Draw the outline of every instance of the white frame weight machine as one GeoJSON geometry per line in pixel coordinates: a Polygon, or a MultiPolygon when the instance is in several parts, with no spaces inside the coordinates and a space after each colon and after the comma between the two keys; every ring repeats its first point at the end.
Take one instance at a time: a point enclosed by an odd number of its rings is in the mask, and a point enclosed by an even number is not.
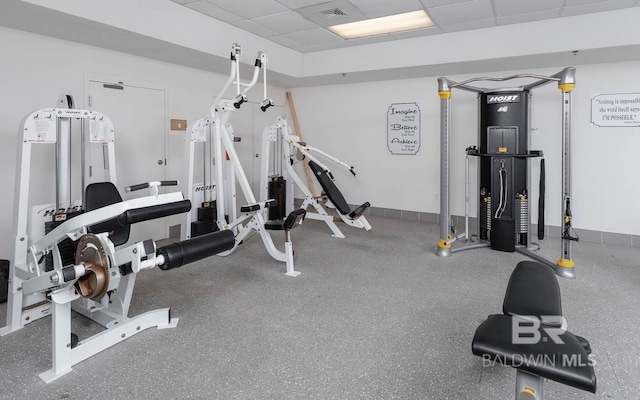
{"type": "MultiPolygon", "coordinates": [[[[275,150],[275,159],[283,158],[286,171],[285,178],[290,177],[293,182],[289,184],[288,193],[293,191],[293,183],[301,190],[305,197],[300,208],[306,210],[311,206],[316,212],[307,212],[306,218],[325,222],[332,232],[333,237],[341,238],[345,237],[334,221],[334,217],[325,210],[323,204],[330,208],[335,208],[326,195],[317,197],[313,195],[309,187],[294,169],[295,161],[307,158],[313,161],[323,170],[330,174],[330,170],[316,155],[323,157],[356,175],[354,168],[346,163],[317,148],[308,145],[297,136],[292,134],[285,116],[278,116],[275,123],[263,128],[263,139],[261,175],[261,199],[268,199],[268,192],[270,153],[270,144],[273,143],[275,148],[279,149],[278,142],[282,144],[282,156],[275,150]]],[[[368,231],[372,229],[365,216],[361,214],[352,219],[348,214],[338,213],[343,222],[352,227],[364,229],[368,231]]],[[[293,196],[288,196],[286,212],[290,212],[293,208],[293,196]]]]}
{"type": "Polygon", "coordinates": [[[39,376],[48,383],[71,371],[72,366],[150,327],[161,329],[175,327],[179,319],[170,317],[170,310],[166,308],[150,311],[134,317],[127,317],[137,272],[165,264],[164,256],[156,254],[156,244],[150,239],[117,249],[111,241],[108,233],[90,233],[87,228],[137,209],[158,207],[184,201],[180,192],[143,197],[117,203],[85,212],[68,219],[66,212],[71,206],[71,121],[78,118],[81,122],[83,205],[84,201],[85,167],[84,163],[85,125],[89,127],[89,141],[103,145],[105,160],[105,179],[115,183],[114,128],[108,117],[96,111],[60,108],[47,108],[30,113],[21,124],[16,177],[14,228],[14,251],[10,266],[6,326],[0,330],[2,336],[19,330],[29,323],[47,316],[52,315],[52,368],[39,376]],[[30,234],[39,230],[32,228],[35,213],[31,210],[44,208],[29,205],[32,145],[56,144],[56,192],[55,219],[61,223],[46,234],[30,234]],[[71,309],[105,327],[104,331],[76,343],[71,333],[71,309]],[[79,242],[72,264],[64,264],[58,245],[67,238],[79,242]],[[45,268],[44,258],[49,254],[52,258],[52,269],[45,268]]]}
{"type": "MultiPolygon", "coordinates": [[[[530,90],[556,81],[562,93],[562,210],[561,233],[561,255],[556,264],[531,251],[530,233],[524,232],[527,238],[523,246],[515,246],[515,250],[539,261],[554,269],[557,275],[567,278],[575,278],[575,265],[571,257],[571,241],[577,241],[572,227],[571,198],[571,165],[572,93],[575,87],[575,68],[569,67],[551,76],[544,76],[529,74],[523,74],[500,78],[473,78],[459,83],[443,77],[438,78],[438,91],[441,102],[441,172],[440,191],[441,195],[440,212],[440,236],[436,255],[446,257],[457,251],[490,246],[489,242],[483,240],[473,243],[469,243],[468,222],[468,191],[466,201],[465,230],[463,234],[451,236],[451,217],[449,205],[450,181],[450,157],[451,97],[453,88],[469,91],[477,94],[481,108],[492,101],[490,95],[494,95],[495,99],[492,104],[497,110],[497,114],[504,114],[514,105],[509,102],[521,101],[517,96],[522,93],[523,102],[528,101],[524,96],[530,96],[530,90]],[[478,81],[504,81],[519,78],[535,79],[534,83],[514,88],[490,89],[469,85],[478,81]]],[[[529,170],[530,158],[540,154],[506,154],[506,148],[501,147],[493,153],[467,149],[467,155],[476,155],[482,158],[496,160],[512,158],[520,158],[526,160],[526,191],[530,186],[530,174],[529,170]]],[[[526,149],[530,143],[530,120],[525,122],[526,149]]],[[[527,209],[521,225],[529,230],[530,216],[527,209]]],[[[481,216],[478,211],[478,239],[482,239],[480,234],[481,216]]],[[[478,131],[479,141],[485,133],[480,125],[478,131]]],[[[530,116],[526,110],[525,116],[528,120],[530,116]]],[[[488,130],[503,127],[487,127],[488,130]]],[[[468,164],[466,182],[468,186],[468,164]]],[[[478,174],[480,180],[481,171],[478,174]]]]}
{"type": "MultiPolygon", "coordinates": [[[[301,273],[294,269],[293,247],[288,230],[285,230],[285,252],[278,250],[265,226],[264,212],[276,202],[270,199],[257,201],[234,147],[233,129],[229,121],[231,114],[247,101],[246,93],[257,83],[261,69],[263,69],[264,98],[260,107],[264,111],[275,104],[267,96],[266,67],[268,59],[264,52],[259,52],[255,62],[252,80],[247,83],[241,82],[239,74],[240,67],[238,58],[242,54],[241,47],[234,43],[232,47],[230,75],[224,86],[215,99],[211,111],[211,118],[198,119],[194,124],[189,144],[188,155],[189,164],[186,190],[188,198],[192,198],[194,155],[196,143],[205,143],[205,159],[209,160],[213,159],[215,164],[212,173],[205,166],[204,189],[214,186],[207,181],[207,174],[215,181],[215,196],[217,212],[217,225],[222,230],[233,230],[236,235],[235,247],[218,255],[225,256],[234,252],[241,243],[254,231],[259,234],[267,251],[272,258],[286,264],[286,275],[295,277],[301,273]],[[242,215],[237,216],[235,184],[236,178],[248,204],[241,207],[242,215]],[[235,83],[236,87],[236,96],[232,99],[223,98],[228,88],[235,83]],[[213,145],[212,158],[206,155],[211,143],[213,145]]],[[[182,239],[190,238],[191,213],[187,213],[182,229],[182,239]]],[[[297,223],[303,222],[298,218],[297,223]]]]}

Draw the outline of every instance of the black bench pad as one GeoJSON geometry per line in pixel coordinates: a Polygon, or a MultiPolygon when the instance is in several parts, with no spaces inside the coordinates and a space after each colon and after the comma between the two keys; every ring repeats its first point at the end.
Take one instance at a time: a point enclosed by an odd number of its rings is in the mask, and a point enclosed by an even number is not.
{"type": "Polygon", "coordinates": [[[145,221],[164,217],[190,211],[191,209],[191,200],[183,200],[175,202],[144,207],[128,210],[118,216],[118,222],[122,225],[129,225],[145,221]]]}
{"type": "Polygon", "coordinates": [[[503,313],[509,315],[536,316],[547,326],[561,326],[560,318],[540,318],[544,316],[563,316],[562,312],[560,288],[554,271],[549,267],[536,261],[522,261],[517,264],[510,277],[503,304],[503,313]]]}
{"type": "Polygon", "coordinates": [[[514,317],[506,315],[492,315],[477,328],[472,343],[472,350],[473,354],[481,357],[488,356],[498,364],[509,366],[580,389],[594,393],[596,392],[596,380],[595,373],[583,346],[576,337],[568,331],[559,336],[565,344],[557,344],[546,333],[544,329],[540,330],[541,340],[534,344],[513,344],[512,327],[514,317]]]}
{"type": "Polygon", "coordinates": [[[309,162],[309,166],[313,172],[321,186],[330,200],[339,212],[344,215],[347,215],[352,212],[344,197],[331,178],[318,164],[311,160],[309,162]]]}
{"type": "Polygon", "coordinates": [[[341,214],[347,216],[351,219],[357,219],[370,207],[370,203],[366,202],[352,211],[350,207],[342,194],[335,184],[331,176],[316,163],[310,159],[309,166],[313,172],[328,198],[331,202],[341,214]]]}
{"type": "Polygon", "coordinates": [[[298,209],[291,212],[285,220],[273,220],[265,222],[265,229],[270,230],[283,230],[287,231],[292,229],[299,218],[305,219],[306,214],[306,210],[302,209],[298,209]]]}

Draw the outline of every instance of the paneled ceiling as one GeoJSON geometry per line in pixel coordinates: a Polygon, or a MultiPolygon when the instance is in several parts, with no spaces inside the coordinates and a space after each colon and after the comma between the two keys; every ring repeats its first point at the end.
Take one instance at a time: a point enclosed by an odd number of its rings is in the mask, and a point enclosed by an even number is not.
{"type": "Polygon", "coordinates": [[[171,0],[190,9],[268,39],[281,45],[303,53],[425,36],[477,29],[615,10],[640,5],[640,0],[337,0],[333,1],[319,0],[171,0]],[[328,26],[412,11],[425,9],[435,25],[431,27],[394,34],[385,34],[368,38],[345,40],[329,31],[328,26]]]}
{"type": "MultiPolygon", "coordinates": [[[[432,76],[622,61],[640,60],[640,0],[279,0],[0,0],[0,26],[223,74],[228,74],[228,53],[231,43],[238,41],[248,53],[264,49],[270,56],[270,83],[284,87],[326,85],[432,76]],[[330,25],[412,11],[424,9],[435,24],[431,28],[346,41],[326,29],[330,25]]],[[[242,66],[251,69],[251,63],[242,66]]]]}

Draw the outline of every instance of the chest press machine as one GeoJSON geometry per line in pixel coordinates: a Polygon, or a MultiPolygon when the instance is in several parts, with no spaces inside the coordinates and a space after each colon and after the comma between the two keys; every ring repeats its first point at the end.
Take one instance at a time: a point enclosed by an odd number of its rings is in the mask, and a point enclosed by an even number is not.
{"type": "Polygon", "coordinates": [[[130,224],[184,212],[192,207],[180,192],[157,194],[158,186],[177,185],[176,181],[154,182],[131,186],[129,191],[151,188],[153,195],[123,201],[115,185],[114,129],[110,119],[101,112],[68,108],[51,108],[36,111],[28,115],[21,126],[16,177],[14,228],[14,252],[9,274],[9,289],[6,326],[0,329],[1,336],[18,331],[31,322],[51,315],[52,330],[52,368],[38,376],[48,383],[71,371],[72,366],[152,326],[161,329],[175,327],[179,319],[171,317],[169,308],[158,309],[132,317],[128,316],[137,272],[157,266],[163,270],[173,269],[228,249],[233,245],[233,236],[226,232],[216,233],[196,240],[179,242],[160,248],[150,239],[128,245],[130,224]],[[85,188],[85,132],[88,125],[89,142],[103,146],[105,181],[86,185],[80,205],[71,205],[71,168],[72,120],[81,120],[81,187],[85,188]],[[29,206],[32,146],[56,144],[56,203],[50,212],[51,205],[29,206]],[[101,325],[106,329],[83,340],[71,332],[72,310],[101,325]],[[56,223],[49,232],[43,233],[38,211],[42,211],[56,223]]]}
{"type": "MultiPolygon", "coordinates": [[[[352,227],[368,230],[373,229],[363,214],[370,207],[370,203],[366,202],[352,210],[343,195],[335,184],[333,175],[328,167],[317,157],[320,156],[346,169],[355,176],[355,171],[353,167],[319,149],[315,148],[300,140],[298,136],[292,134],[285,116],[279,116],[274,124],[266,127],[263,131],[263,137],[261,185],[261,199],[267,199],[269,179],[270,147],[272,143],[276,149],[281,145],[286,172],[296,186],[301,190],[305,197],[300,208],[306,210],[312,206],[315,212],[307,211],[306,218],[325,222],[332,232],[334,237],[341,238],[345,237],[334,221],[333,216],[328,213],[325,208],[326,203],[336,208],[339,216],[343,222],[352,227]],[[296,163],[305,159],[309,158],[309,165],[324,192],[324,196],[314,196],[308,186],[294,169],[296,163]]],[[[287,211],[293,208],[293,196],[287,203],[287,211]]],[[[275,158],[280,159],[279,151],[275,151],[275,158]]]]}
{"type": "Polygon", "coordinates": [[[438,78],[438,88],[441,101],[441,128],[440,235],[437,252],[438,256],[446,257],[457,251],[485,247],[503,251],[516,251],[528,256],[554,269],[557,275],[567,278],[575,278],[575,266],[571,256],[571,242],[578,240],[572,227],[571,198],[571,133],[572,93],[575,86],[575,68],[569,67],[552,76],[525,74],[499,78],[474,78],[461,82],[455,82],[443,77],[438,78]],[[530,234],[529,192],[530,188],[530,160],[535,157],[542,157],[542,151],[530,150],[530,114],[532,89],[555,81],[562,93],[562,194],[561,255],[556,264],[533,252],[530,234]],[[478,146],[467,147],[467,156],[479,157],[478,178],[479,182],[477,242],[471,243],[468,225],[468,172],[468,157],[466,168],[466,195],[465,232],[457,236],[453,231],[449,206],[450,182],[450,135],[451,117],[450,105],[453,87],[478,94],[479,110],[478,146]],[[534,82],[524,86],[498,89],[489,89],[470,85],[477,81],[504,81],[519,78],[533,78],[534,82]]]}
{"type": "MultiPolygon", "coordinates": [[[[301,273],[294,269],[293,247],[290,232],[295,226],[302,223],[306,213],[303,209],[293,210],[284,220],[266,222],[265,211],[278,204],[273,198],[257,201],[234,147],[234,132],[229,120],[232,113],[248,101],[246,94],[258,81],[260,70],[264,68],[263,75],[264,97],[260,107],[263,112],[275,104],[267,96],[266,68],[267,55],[260,51],[255,61],[252,80],[247,83],[240,82],[239,65],[238,59],[242,52],[240,45],[233,43],[231,54],[231,66],[229,78],[217,96],[211,109],[211,118],[199,119],[194,123],[188,149],[188,165],[187,190],[190,199],[192,195],[195,143],[204,143],[206,164],[213,158],[215,164],[212,172],[208,172],[210,164],[205,167],[204,180],[204,188],[215,188],[215,198],[217,211],[216,222],[219,229],[232,231],[235,235],[235,244],[230,250],[220,253],[220,256],[230,255],[253,233],[258,232],[269,255],[274,259],[286,263],[286,275],[295,277],[301,273]],[[268,230],[280,230],[285,232],[284,252],[277,249],[268,230]],[[238,216],[236,208],[236,178],[248,204],[239,207],[242,215],[238,216]],[[234,82],[236,86],[236,96],[232,99],[223,99],[224,94],[234,82]],[[213,145],[212,157],[206,157],[211,145],[213,145]]],[[[191,238],[190,227],[192,216],[187,212],[182,229],[182,238],[191,238]]]]}

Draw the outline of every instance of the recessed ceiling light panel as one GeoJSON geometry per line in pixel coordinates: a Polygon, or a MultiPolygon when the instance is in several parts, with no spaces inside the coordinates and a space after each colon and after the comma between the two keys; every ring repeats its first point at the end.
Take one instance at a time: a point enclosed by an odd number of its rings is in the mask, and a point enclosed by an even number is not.
{"type": "Polygon", "coordinates": [[[340,36],[346,39],[352,39],[365,37],[389,33],[394,33],[423,28],[433,26],[433,23],[423,9],[416,11],[377,18],[337,25],[329,26],[328,29],[340,36]]]}

